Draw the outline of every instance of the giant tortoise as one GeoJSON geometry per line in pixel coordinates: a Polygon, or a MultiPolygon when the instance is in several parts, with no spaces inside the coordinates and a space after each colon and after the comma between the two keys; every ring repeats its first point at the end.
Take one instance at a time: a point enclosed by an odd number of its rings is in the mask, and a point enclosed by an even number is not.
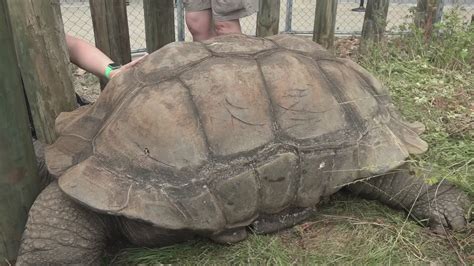
{"type": "Polygon", "coordinates": [[[377,199],[392,206],[410,210],[411,215],[434,227],[445,226],[457,229],[466,227],[465,210],[469,200],[461,191],[445,182],[431,186],[410,174],[406,161],[409,154],[418,154],[427,150],[427,144],[418,137],[424,127],[420,124],[404,122],[390,100],[388,90],[368,72],[352,61],[337,58],[315,43],[304,38],[287,35],[259,38],[236,35],[228,35],[200,43],[182,42],[170,44],[145,58],[141,63],[111,80],[95,104],[62,114],[57,118],[56,127],[59,137],[54,144],[46,148],[47,169],[58,178],[41,193],[32,207],[22,241],[18,262],[27,264],[58,263],[97,263],[108,241],[121,238],[141,246],[163,246],[195,237],[206,237],[221,243],[232,243],[246,239],[249,228],[255,233],[269,233],[291,226],[307,218],[322,199],[346,187],[355,193],[377,199]]]}

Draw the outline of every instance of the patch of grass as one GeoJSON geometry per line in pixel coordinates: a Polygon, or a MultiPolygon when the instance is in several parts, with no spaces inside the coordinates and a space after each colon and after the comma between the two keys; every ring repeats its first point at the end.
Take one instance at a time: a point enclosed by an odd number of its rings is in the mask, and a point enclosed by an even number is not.
{"type": "Polygon", "coordinates": [[[287,265],[292,263],[295,259],[288,248],[277,235],[269,235],[261,236],[253,235],[246,240],[234,245],[229,246],[216,244],[205,240],[198,240],[166,247],[154,249],[147,249],[139,248],[123,250],[118,256],[110,261],[111,264],[177,264],[191,264],[195,265],[216,264],[224,263],[229,264],[258,264],[287,265]]]}
{"type": "Polygon", "coordinates": [[[301,241],[308,251],[310,263],[348,264],[364,265],[369,264],[405,264],[439,262],[450,264],[456,262],[456,252],[446,245],[442,239],[433,238],[427,230],[420,230],[420,226],[407,219],[402,213],[391,210],[377,203],[351,198],[337,200],[322,209],[320,214],[314,220],[295,228],[300,230],[301,241]]]}
{"type": "Polygon", "coordinates": [[[463,24],[455,10],[446,16],[444,21],[435,27],[440,34],[430,41],[426,42],[422,31],[412,25],[405,26],[405,29],[410,29],[410,34],[391,40],[371,50],[369,54],[358,57],[359,63],[377,76],[389,89],[395,103],[399,108],[404,117],[412,121],[419,121],[425,124],[427,130],[422,136],[430,145],[428,152],[421,156],[414,158],[422,169],[431,171],[431,178],[433,182],[446,178],[459,185],[474,196],[474,99],[474,76],[472,67],[474,60],[474,26],[470,24],[463,24]]]}
{"type": "Polygon", "coordinates": [[[123,250],[111,263],[116,264],[142,264],[147,265],[158,264],[200,265],[237,264],[266,265],[285,265],[346,264],[364,265],[369,264],[401,264],[440,263],[450,265],[459,263],[459,257],[463,260],[474,251],[472,244],[474,236],[468,233],[451,235],[444,237],[434,235],[427,229],[420,226],[406,217],[405,213],[393,210],[378,203],[355,198],[350,195],[340,194],[328,204],[322,206],[317,215],[307,222],[276,234],[268,235],[252,235],[246,240],[237,244],[229,246],[218,245],[204,240],[190,242],[163,248],[153,249],[136,248],[123,250]]]}

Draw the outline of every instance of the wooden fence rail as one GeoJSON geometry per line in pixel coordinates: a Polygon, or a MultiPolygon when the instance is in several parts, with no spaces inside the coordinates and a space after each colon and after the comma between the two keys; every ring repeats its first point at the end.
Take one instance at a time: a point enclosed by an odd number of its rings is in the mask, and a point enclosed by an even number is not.
{"type": "Polygon", "coordinates": [[[148,53],[155,51],[167,44],[175,41],[174,6],[174,0],[163,0],[159,1],[153,0],[144,0],[145,31],[146,33],[146,46],[148,53]]]}
{"type": "Polygon", "coordinates": [[[317,0],[316,5],[315,14],[315,18],[313,36],[313,41],[318,43],[327,48],[332,48],[334,43],[335,28],[337,11],[337,0],[317,0]]]}
{"type": "MultiPolygon", "coordinates": [[[[90,0],[90,6],[94,32],[96,46],[103,52],[109,56],[113,61],[121,64],[125,64],[131,61],[130,42],[128,22],[126,8],[126,0],[90,0]]],[[[107,81],[101,78],[101,88],[103,89],[107,81]]]]}
{"type": "Polygon", "coordinates": [[[27,212],[40,189],[40,183],[37,174],[36,163],[31,138],[26,102],[14,47],[13,35],[11,29],[7,0],[0,0],[0,89],[0,265],[8,264],[16,258],[20,240],[27,218],[27,212]]]}
{"type": "Polygon", "coordinates": [[[367,6],[363,23],[361,47],[360,52],[366,52],[372,44],[375,44],[381,41],[384,35],[385,30],[387,21],[387,17],[389,5],[389,0],[368,0],[367,6]]]}
{"type": "Polygon", "coordinates": [[[259,11],[257,15],[257,19],[256,34],[257,36],[264,37],[273,35],[278,34],[279,29],[280,7],[280,0],[260,0],[260,4],[259,11]]]}
{"type": "Polygon", "coordinates": [[[416,9],[415,22],[416,25],[424,30],[425,37],[425,41],[431,38],[433,30],[433,25],[437,22],[441,20],[441,16],[443,11],[444,4],[444,0],[418,0],[416,9]]]}
{"type": "Polygon", "coordinates": [[[11,22],[15,41],[21,74],[29,104],[36,133],[39,140],[46,143],[52,143],[56,138],[54,127],[55,119],[60,112],[73,110],[75,106],[75,96],[73,88],[72,76],[69,70],[69,59],[66,48],[63,25],[60,11],[59,0],[20,1],[14,0],[7,0],[9,8],[11,22]]]}

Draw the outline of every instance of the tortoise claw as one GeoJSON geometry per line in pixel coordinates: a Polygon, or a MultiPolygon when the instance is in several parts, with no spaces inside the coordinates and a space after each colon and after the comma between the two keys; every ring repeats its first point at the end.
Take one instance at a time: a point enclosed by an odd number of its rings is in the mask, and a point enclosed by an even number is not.
{"type": "Polygon", "coordinates": [[[464,192],[450,184],[445,182],[431,186],[426,193],[416,201],[413,210],[413,215],[420,219],[427,220],[430,227],[434,232],[444,232],[444,228],[449,228],[457,231],[465,229],[467,226],[468,221],[467,214],[470,203],[468,196],[464,192]]]}

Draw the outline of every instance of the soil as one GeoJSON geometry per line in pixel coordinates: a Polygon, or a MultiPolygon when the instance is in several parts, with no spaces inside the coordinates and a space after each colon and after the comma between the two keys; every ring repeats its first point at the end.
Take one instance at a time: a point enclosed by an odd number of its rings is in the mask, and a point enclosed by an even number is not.
{"type": "Polygon", "coordinates": [[[84,99],[89,102],[95,102],[99,96],[100,92],[100,85],[99,80],[96,76],[81,69],[73,65],[73,81],[75,92],[84,99]]]}

